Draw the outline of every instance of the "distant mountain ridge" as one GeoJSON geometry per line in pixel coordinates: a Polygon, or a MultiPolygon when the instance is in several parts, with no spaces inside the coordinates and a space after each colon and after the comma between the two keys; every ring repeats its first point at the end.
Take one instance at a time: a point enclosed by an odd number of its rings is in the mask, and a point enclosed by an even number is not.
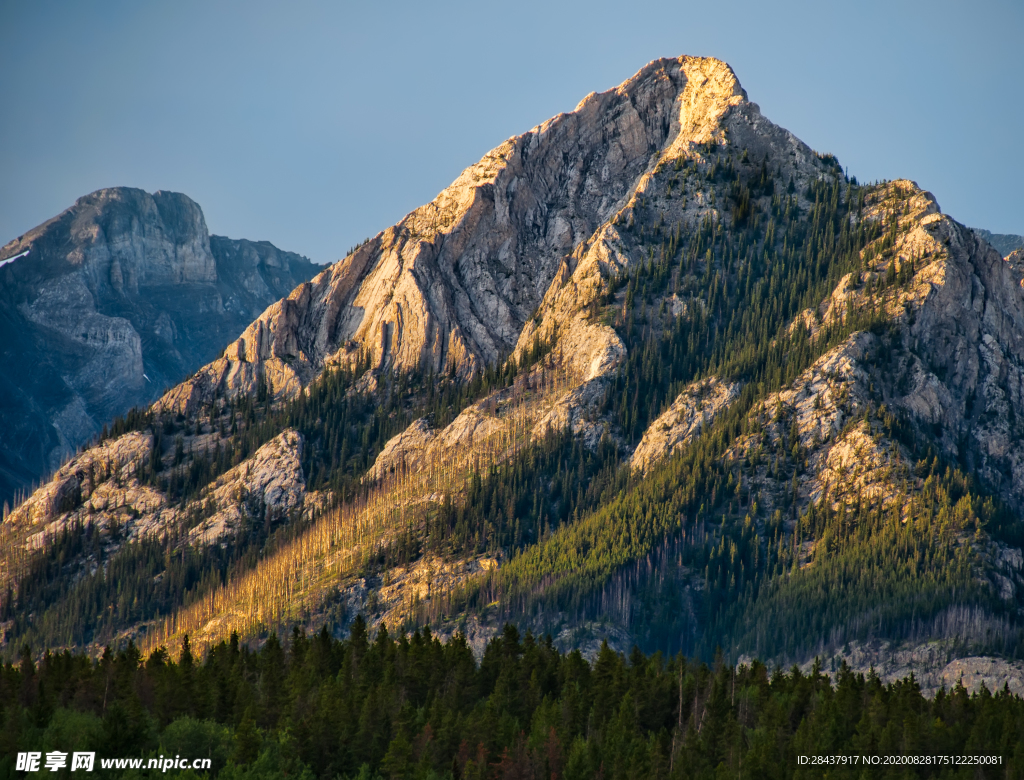
{"type": "Polygon", "coordinates": [[[1024,236],[1012,234],[997,234],[984,229],[974,228],[974,232],[991,245],[1005,257],[1009,255],[1015,251],[1024,249],[1024,236]]]}
{"type": "Polygon", "coordinates": [[[160,191],[151,195],[136,188],[110,188],[82,197],[71,208],[0,248],[0,359],[4,364],[0,388],[0,502],[10,502],[14,493],[53,469],[116,416],[137,405],[144,405],[212,358],[262,310],[320,269],[306,258],[280,250],[269,243],[210,236],[200,206],[182,194],[160,191]]]}

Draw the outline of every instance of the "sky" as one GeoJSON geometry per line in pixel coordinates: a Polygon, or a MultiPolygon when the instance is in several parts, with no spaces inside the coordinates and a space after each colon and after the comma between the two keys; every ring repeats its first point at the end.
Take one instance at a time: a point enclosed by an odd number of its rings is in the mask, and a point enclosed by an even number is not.
{"type": "Polygon", "coordinates": [[[999,232],[1024,233],[1024,99],[1024,4],[1018,0],[841,2],[589,1],[523,0],[513,3],[331,2],[107,1],[0,0],[0,246],[99,188],[119,185],[184,192],[201,205],[211,233],[271,242],[326,264],[429,200],[490,149],[574,105],[589,92],[610,89],[656,58],[683,54],[715,56],[728,62],[763,114],[821,152],[831,152],[861,181],[908,177],[935,194],[943,210],[966,224],[999,232]]]}

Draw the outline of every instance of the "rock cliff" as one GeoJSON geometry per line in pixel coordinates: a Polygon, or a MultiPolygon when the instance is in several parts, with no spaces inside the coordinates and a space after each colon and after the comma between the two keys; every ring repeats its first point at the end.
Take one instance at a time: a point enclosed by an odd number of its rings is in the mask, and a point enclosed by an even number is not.
{"type": "Polygon", "coordinates": [[[317,267],[298,255],[281,251],[266,242],[240,241],[209,235],[200,206],[181,194],[114,187],[80,198],[74,206],[0,249],[0,351],[5,367],[0,386],[0,501],[10,501],[13,493],[52,470],[114,418],[135,405],[146,405],[168,387],[211,359],[270,304],[313,275],[317,267]]]}
{"type": "Polygon", "coordinates": [[[677,398],[668,410],[658,417],[645,432],[641,441],[631,456],[631,465],[644,471],[658,461],[670,455],[676,449],[687,445],[721,413],[737,396],[741,386],[735,383],[723,383],[714,378],[690,384],[677,398]]]}
{"type": "MultiPolygon", "coordinates": [[[[199,546],[221,542],[223,536],[247,531],[247,523],[270,524],[304,508],[307,498],[305,477],[300,462],[304,442],[301,435],[288,429],[262,446],[249,458],[212,481],[198,496],[182,505],[169,499],[165,493],[139,481],[139,470],[151,456],[154,437],[136,432],[105,442],[72,458],[55,473],[52,479],[10,514],[4,525],[4,541],[8,548],[38,549],[70,527],[88,525],[98,532],[110,536],[107,552],[112,553],[125,542],[156,536],[162,537],[179,535],[189,544],[199,546]]],[[[193,452],[211,452],[218,438],[215,434],[190,437],[186,446],[193,452]]],[[[173,461],[169,452],[164,457],[168,465],[173,461]]]]}

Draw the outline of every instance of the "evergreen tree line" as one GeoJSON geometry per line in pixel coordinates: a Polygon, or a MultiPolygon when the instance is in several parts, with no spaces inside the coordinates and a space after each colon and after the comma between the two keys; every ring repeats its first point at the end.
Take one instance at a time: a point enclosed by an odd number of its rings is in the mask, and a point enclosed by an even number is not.
{"type": "MultiPolygon", "coordinates": [[[[828,777],[958,778],[1019,777],[1024,771],[1024,702],[1006,689],[969,694],[961,683],[928,699],[912,676],[890,685],[841,665],[831,679],[819,670],[770,670],[758,661],[737,667],[633,650],[627,657],[603,644],[592,662],[510,625],[489,641],[478,663],[462,634],[442,642],[427,629],[393,637],[383,626],[373,637],[358,616],[347,639],[335,640],[326,628],[310,637],[296,629],[285,646],[273,632],[256,651],[232,637],[195,659],[186,638],[176,661],[161,647],[144,660],[133,644],[95,659],[68,652],[45,655],[36,663],[27,647],[18,663],[0,667],[0,777],[13,777],[17,751],[95,751],[100,758],[175,756],[212,759],[210,772],[183,771],[177,776],[235,778],[469,779],[500,778],[559,780],[753,777],[780,778],[825,776],[822,767],[800,765],[798,757],[842,756],[859,763],[828,768],[828,777]],[[897,757],[896,767],[864,766],[870,757],[897,757]],[[977,756],[993,763],[956,765],[977,756]]],[[[119,778],[150,776],[146,771],[117,771],[119,778]]],[[[75,776],[65,768],[54,776],[75,776]]]]}

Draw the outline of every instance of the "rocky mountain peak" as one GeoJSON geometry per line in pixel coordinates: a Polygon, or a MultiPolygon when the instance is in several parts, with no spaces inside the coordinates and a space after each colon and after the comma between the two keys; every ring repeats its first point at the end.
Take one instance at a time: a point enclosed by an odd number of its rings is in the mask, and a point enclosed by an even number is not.
{"type": "Polygon", "coordinates": [[[350,365],[367,354],[373,367],[457,372],[466,377],[521,345],[525,324],[549,291],[552,280],[601,226],[640,193],[661,157],[722,136],[722,119],[730,109],[745,104],[751,117],[760,116],[726,63],[710,58],[681,57],[653,61],[617,88],[588,95],[572,112],[561,114],[498,146],[466,170],[431,202],[410,213],[263,314],[220,358],[166,397],[161,406],[181,411],[192,410],[218,392],[251,392],[264,375],[275,394],[291,395],[331,364],[350,365]]]}
{"type": "Polygon", "coordinates": [[[11,256],[30,250],[26,260],[9,266],[7,270],[8,282],[51,279],[78,270],[93,294],[137,294],[140,288],[168,284],[217,282],[217,270],[210,248],[209,234],[202,211],[194,201],[179,193],[159,191],[151,195],[140,189],[116,187],[100,190],[79,198],[71,208],[5,246],[0,255],[11,256]],[[55,242],[70,240],[74,247],[66,252],[55,242]]]}

